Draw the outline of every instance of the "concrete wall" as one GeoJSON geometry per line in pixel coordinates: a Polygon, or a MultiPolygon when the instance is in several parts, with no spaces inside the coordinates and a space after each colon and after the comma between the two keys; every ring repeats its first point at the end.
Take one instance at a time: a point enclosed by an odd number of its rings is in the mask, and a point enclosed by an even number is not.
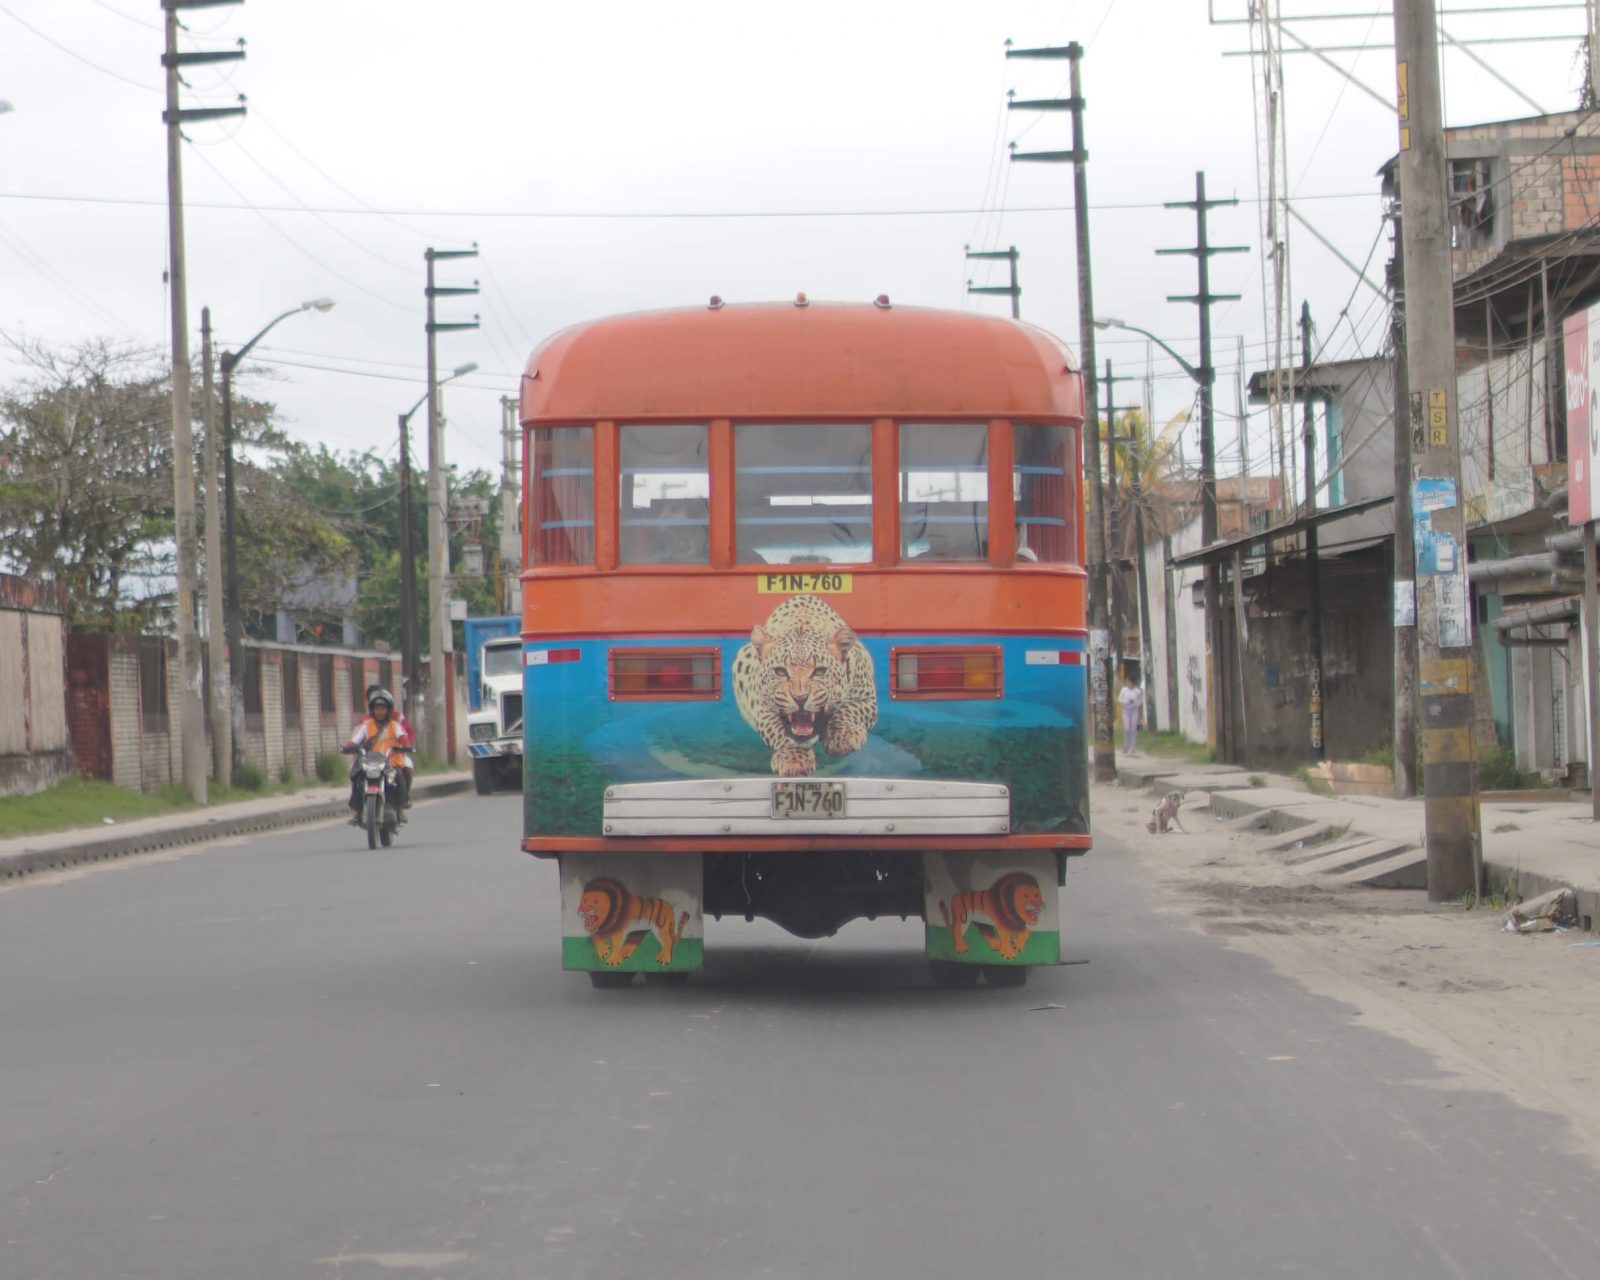
{"type": "MultiPolygon", "coordinates": [[[[1204,611],[1196,607],[1198,584],[1204,576],[1199,569],[1168,569],[1165,544],[1158,540],[1147,543],[1144,552],[1149,597],[1152,662],[1146,686],[1147,705],[1153,709],[1153,721],[1163,732],[1175,729],[1192,742],[1207,742],[1207,708],[1204,611]],[[1175,684],[1176,722],[1172,717],[1175,684]]],[[[1170,538],[1170,551],[1175,557],[1199,547],[1199,525],[1196,519],[1170,538]]]]}
{"type": "MultiPolygon", "coordinates": [[[[181,751],[175,706],[180,676],[176,642],[161,640],[170,706],[146,715],[141,686],[140,637],[89,635],[69,637],[67,646],[71,680],[70,701],[77,771],[135,789],[151,790],[181,777],[181,751]]],[[[239,741],[242,757],[270,779],[278,779],[286,766],[291,777],[313,777],[317,755],[335,750],[348,738],[360,714],[359,701],[367,684],[377,680],[383,661],[399,662],[389,654],[249,643],[249,652],[259,655],[260,712],[249,712],[239,741]],[[283,657],[286,650],[299,658],[301,703],[299,726],[291,730],[284,722],[283,657]],[[325,656],[333,662],[334,708],[329,711],[322,708],[319,663],[325,656]]],[[[63,723],[70,700],[62,699],[63,723]]]]}
{"type": "Polygon", "coordinates": [[[0,795],[33,793],[71,775],[74,765],[68,730],[62,597],[58,587],[0,573],[0,795]]]}

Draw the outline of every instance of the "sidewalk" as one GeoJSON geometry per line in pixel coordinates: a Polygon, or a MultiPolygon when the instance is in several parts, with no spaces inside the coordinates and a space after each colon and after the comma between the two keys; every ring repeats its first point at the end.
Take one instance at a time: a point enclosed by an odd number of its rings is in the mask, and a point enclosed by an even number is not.
{"type": "MultiPolygon", "coordinates": [[[[95,827],[68,829],[0,839],[0,882],[34,873],[162,850],[171,847],[343,817],[347,814],[348,784],[333,786],[311,786],[298,792],[164,816],[95,827]]],[[[462,792],[472,788],[472,773],[459,771],[416,778],[413,793],[419,802],[462,792]]]]}
{"type": "MultiPolygon", "coordinates": [[[[1399,888],[1425,888],[1424,800],[1316,794],[1287,776],[1223,765],[1199,764],[1169,757],[1137,755],[1118,758],[1118,783],[1160,795],[1173,790],[1206,795],[1213,816],[1228,827],[1281,833],[1276,849],[1308,879],[1399,888]]],[[[1581,927],[1591,931],[1600,917],[1600,826],[1592,821],[1589,800],[1544,800],[1537,791],[1514,799],[1497,797],[1480,805],[1486,883],[1505,886],[1526,899],[1562,886],[1575,890],[1581,927]]]]}

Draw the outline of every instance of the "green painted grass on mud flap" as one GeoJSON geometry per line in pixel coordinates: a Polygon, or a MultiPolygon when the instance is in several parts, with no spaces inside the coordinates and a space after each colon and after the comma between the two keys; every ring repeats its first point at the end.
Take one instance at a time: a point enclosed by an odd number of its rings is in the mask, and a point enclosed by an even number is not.
{"type": "Polygon", "coordinates": [[[679,938],[675,946],[672,965],[663,966],[656,962],[661,946],[653,933],[641,941],[636,951],[618,966],[608,966],[599,959],[593,939],[589,937],[562,937],[563,968],[569,970],[591,970],[621,972],[671,972],[699,970],[703,964],[704,943],[702,938],[679,938]]]}

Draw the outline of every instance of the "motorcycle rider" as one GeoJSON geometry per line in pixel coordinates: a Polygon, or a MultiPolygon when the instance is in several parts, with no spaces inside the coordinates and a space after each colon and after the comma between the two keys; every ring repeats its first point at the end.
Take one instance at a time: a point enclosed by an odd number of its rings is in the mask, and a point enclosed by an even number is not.
{"type": "MultiPolygon", "coordinates": [[[[401,773],[401,822],[407,821],[406,812],[411,806],[411,793],[415,767],[414,757],[410,749],[415,743],[415,734],[404,713],[397,704],[392,710],[391,717],[403,733],[407,749],[403,757],[404,761],[401,773]]],[[[381,685],[374,683],[366,687],[365,695],[369,703],[374,694],[387,692],[381,685]]],[[[358,731],[362,722],[357,722],[358,731]]]]}
{"type": "MultiPolygon", "coordinates": [[[[393,696],[385,689],[374,686],[368,693],[368,717],[361,722],[350,740],[349,747],[358,752],[365,745],[388,756],[402,752],[410,743],[410,734],[401,721],[395,718],[393,696]]],[[[358,759],[351,768],[351,790],[349,804],[352,811],[351,825],[360,826],[363,819],[364,797],[358,759]]],[[[408,790],[402,770],[400,785],[402,810],[408,796],[408,790]]]]}

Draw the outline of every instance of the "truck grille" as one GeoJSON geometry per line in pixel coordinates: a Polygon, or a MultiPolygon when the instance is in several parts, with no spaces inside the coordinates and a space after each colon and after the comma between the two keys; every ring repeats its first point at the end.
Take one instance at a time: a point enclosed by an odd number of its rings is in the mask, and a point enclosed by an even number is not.
{"type": "Polygon", "coordinates": [[[500,712],[503,735],[509,735],[521,732],[523,720],[523,693],[506,693],[500,697],[500,712]]]}

